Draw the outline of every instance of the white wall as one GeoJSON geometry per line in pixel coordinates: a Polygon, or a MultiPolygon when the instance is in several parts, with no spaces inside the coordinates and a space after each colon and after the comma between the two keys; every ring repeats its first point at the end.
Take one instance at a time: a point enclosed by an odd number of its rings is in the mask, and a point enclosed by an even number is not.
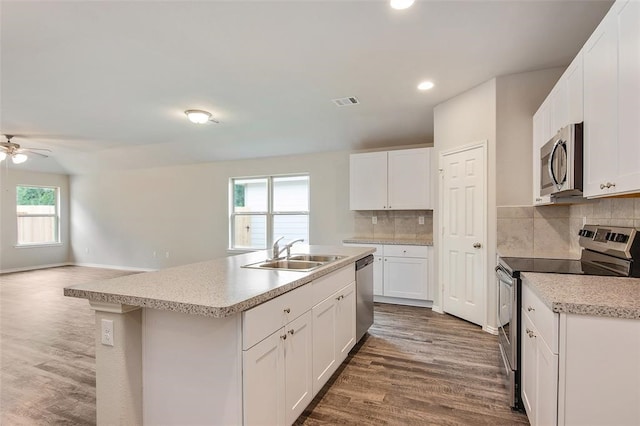
{"type": "Polygon", "coordinates": [[[331,152],[309,155],[220,162],[77,176],[71,176],[72,258],[76,263],[154,269],[193,262],[227,255],[229,226],[228,219],[228,182],[230,177],[238,177],[298,173],[309,173],[311,194],[310,217],[310,243],[340,245],[343,239],[353,235],[353,215],[348,206],[348,152],[331,152]]]}
{"type": "Polygon", "coordinates": [[[0,272],[6,272],[36,268],[45,265],[59,265],[68,263],[70,250],[69,225],[69,175],[30,172],[14,167],[9,168],[0,162],[0,212],[0,272]],[[28,185],[60,187],[60,232],[61,244],[45,246],[27,247],[17,247],[16,189],[17,185],[28,185]]]}
{"type": "Polygon", "coordinates": [[[532,117],[564,71],[565,67],[559,67],[539,71],[516,74],[496,78],[497,102],[497,112],[496,116],[497,130],[496,139],[499,148],[496,152],[496,162],[499,167],[496,170],[496,179],[497,189],[496,200],[498,206],[514,205],[519,206],[531,205],[532,199],[532,117]]]}
{"type": "MultiPolygon", "coordinates": [[[[494,330],[497,324],[495,313],[496,296],[494,270],[496,259],[497,231],[497,206],[502,203],[514,205],[530,205],[532,198],[532,116],[549,92],[563,71],[563,67],[498,77],[467,91],[435,107],[434,112],[434,143],[435,151],[433,167],[436,171],[440,152],[472,143],[487,140],[487,205],[486,278],[486,295],[485,326],[494,330]]],[[[434,244],[437,249],[441,246],[440,235],[441,211],[437,205],[434,211],[434,244]]],[[[441,280],[438,279],[437,299],[433,305],[442,306],[441,296],[442,292],[441,280]]],[[[436,276],[439,276],[439,261],[440,251],[436,250],[436,276]]]]}

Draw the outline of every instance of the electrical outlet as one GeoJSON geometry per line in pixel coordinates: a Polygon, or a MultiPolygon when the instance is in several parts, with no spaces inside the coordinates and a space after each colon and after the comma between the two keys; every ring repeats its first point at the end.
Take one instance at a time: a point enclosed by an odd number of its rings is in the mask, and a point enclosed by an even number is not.
{"type": "Polygon", "coordinates": [[[168,258],[170,257],[170,252],[168,251],[165,252],[165,257],[168,258]]]}
{"type": "Polygon", "coordinates": [[[583,226],[587,224],[587,217],[585,216],[583,216],[583,221],[582,219],[583,225],[583,226]]]}
{"type": "Polygon", "coordinates": [[[101,341],[103,345],[114,346],[114,336],[113,321],[111,320],[102,319],[101,322],[102,331],[101,334],[102,336],[101,341]]]}
{"type": "Polygon", "coordinates": [[[372,224],[375,225],[377,224],[377,216],[372,216],[372,224]]]}
{"type": "Polygon", "coordinates": [[[90,250],[87,246],[85,249],[85,253],[88,254],[90,253],[90,250]]]}
{"type": "Polygon", "coordinates": [[[153,251],[153,258],[157,258],[157,251],[153,251]]]}
{"type": "Polygon", "coordinates": [[[425,216],[419,216],[418,219],[418,223],[419,225],[423,225],[425,224],[424,217],[425,216]]]}

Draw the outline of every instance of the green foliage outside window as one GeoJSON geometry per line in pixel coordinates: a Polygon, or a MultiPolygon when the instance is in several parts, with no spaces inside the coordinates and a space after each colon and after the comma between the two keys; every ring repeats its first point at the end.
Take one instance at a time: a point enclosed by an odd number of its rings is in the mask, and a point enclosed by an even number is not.
{"type": "Polygon", "coordinates": [[[243,185],[235,184],[234,187],[234,206],[237,207],[244,207],[245,205],[245,186],[243,185]]]}
{"type": "Polygon", "coordinates": [[[17,186],[17,205],[47,205],[52,206],[56,205],[56,190],[52,188],[32,187],[22,186],[17,186]]]}

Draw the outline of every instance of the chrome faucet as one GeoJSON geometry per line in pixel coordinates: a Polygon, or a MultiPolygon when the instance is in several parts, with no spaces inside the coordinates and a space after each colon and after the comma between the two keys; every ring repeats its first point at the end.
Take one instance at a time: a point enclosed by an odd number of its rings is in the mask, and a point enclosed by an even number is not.
{"type": "Polygon", "coordinates": [[[289,258],[291,254],[290,252],[291,248],[295,243],[300,242],[304,242],[304,239],[297,239],[287,244],[284,248],[287,252],[286,258],[288,259],[289,258]]]}
{"type": "Polygon", "coordinates": [[[302,242],[305,240],[303,239],[298,239],[291,242],[285,245],[284,247],[280,248],[279,243],[284,237],[280,237],[273,243],[272,250],[272,260],[278,259],[279,258],[281,253],[286,250],[287,254],[286,258],[290,258],[290,250],[293,245],[298,242],[302,242]]]}

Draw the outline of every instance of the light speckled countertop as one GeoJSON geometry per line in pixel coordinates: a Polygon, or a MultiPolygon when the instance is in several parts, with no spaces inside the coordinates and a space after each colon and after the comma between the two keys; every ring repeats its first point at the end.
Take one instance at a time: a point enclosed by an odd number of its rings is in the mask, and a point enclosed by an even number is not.
{"type": "Polygon", "coordinates": [[[413,239],[391,238],[375,238],[353,237],[354,238],[344,239],[342,243],[355,244],[373,244],[396,245],[410,245],[429,246],[433,246],[433,241],[429,239],[413,239]]]}
{"type": "Polygon", "coordinates": [[[521,276],[524,284],[529,286],[553,312],[633,319],[640,319],[640,278],[626,278],[578,275],[523,272],[521,276]]]}
{"type": "Polygon", "coordinates": [[[343,259],[328,264],[312,271],[305,272],[243,268],[241,266],[265,260],[270,254],[266,251],[255,252],[175,267],[153,272],[143,273],[71,286],[64,289],[64,296],[83,298],[96,302],[114,303],[180,312],[215,317],[226,317],[250,308],[352,263],[368,254],[373,253],[374,249],[339,246],[315,246],[295,245],[292,250],[292,254],[319,254],[348,256],[343,259]]]}

